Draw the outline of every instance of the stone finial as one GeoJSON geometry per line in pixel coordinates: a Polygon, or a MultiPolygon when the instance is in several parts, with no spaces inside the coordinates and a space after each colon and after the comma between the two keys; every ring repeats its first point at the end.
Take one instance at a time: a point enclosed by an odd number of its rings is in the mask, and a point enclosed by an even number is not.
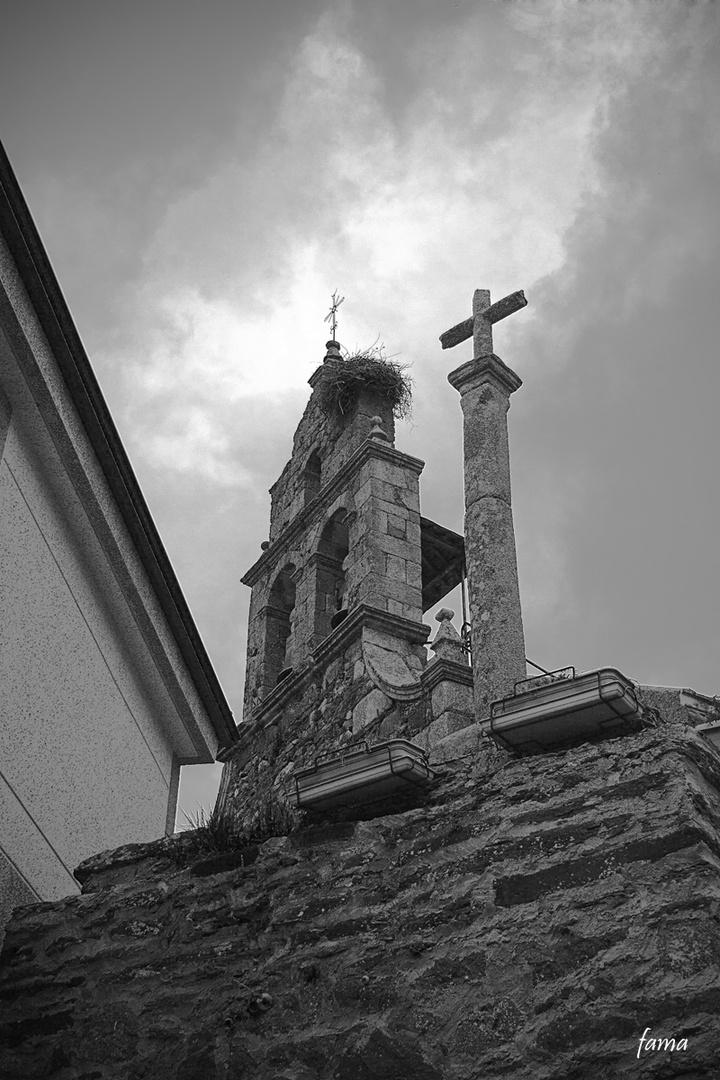
{"type": "Polygon", "coordinates": [[[461,637],[451,621],[454,617],[454,611],[448,608],[442,608],[436,613],[435,618],[439,625],[438,631],[430,647],[435,654],[434,660],[445,660],[459,664],[466,665],[466,660],[461,637]]]}
{"type": "Polygon", "coordinates": [[[373,416],[371,419],[372,427],[369,434],[369,438],[375,438],[390,442],[389,437],[382,427],[382,418],[379,416],[373,416]]]}
{"type": "Polygon", "coordinates": [[[327,351],[323,362],[334,361],[342,361],[342,356],[340,352],[340,344],[336,340],[332,339],[325,343],[327,351]]]}

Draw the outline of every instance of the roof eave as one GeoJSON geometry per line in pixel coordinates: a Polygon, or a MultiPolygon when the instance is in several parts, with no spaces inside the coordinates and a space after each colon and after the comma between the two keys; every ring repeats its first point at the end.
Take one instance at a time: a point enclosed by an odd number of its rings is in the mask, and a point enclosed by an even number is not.
{"type": "Polygon", "coordinates": [[[157,598],[218,739],[221,748],[237,740],[237,728],[231,711],[174,572],[83,346],[54,272],[5,151],[0,142],[0,227],[72,399],[157,598]]]}

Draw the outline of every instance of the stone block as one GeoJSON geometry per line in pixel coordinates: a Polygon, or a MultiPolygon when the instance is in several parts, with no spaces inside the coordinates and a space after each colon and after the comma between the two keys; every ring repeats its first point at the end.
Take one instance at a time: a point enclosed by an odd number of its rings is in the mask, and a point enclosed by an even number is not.
{"type": "Polygon", "coordinates": [[[394,483],[382,480],[375,481],[375,493],[378,498],[385,501],[389,504],[394,504],[408,508],[412,507],[414,501],[412,495],[405,487],[400,477],[400,481],[394,483]]]}
{"type": "Polygon", "coordinates": [[[657,709],[664,720],[673,723],[686,723],[690,722],[689,714],[682,704],[682,692],[678,688],[658,686],[642,685],[638,688],[638,696],[641,702],[648,707],[657,709]]]}
{"type": "Polygon", "coordinates": [[[374,552],[369,552],[354,560],[351,553],[348,569],[348,576],[351,586],[361,581],[370,573],[374,572],[377,568],[377,560],[374,552]]]}
{"type": "Polygon", "coordinates": [[[469,755],[478,756],[485,748],[487,744],[482,735],[480,724],[476,722],[443,736],[432,747],[429,759],[431,764],[435,761],[448,760],[465,757],[469,755]]]}
{"type": "Polygon", "coordinates": [[[447,713],[442,716],[432,721],[422,732],[423,738],[423,748],[428,751],[443,739],[452,733],[448,724],[448,718],[450,714],[447,713]]]}
{"type": "Polygon", "coordinates": [[[406,578],[407,584],[421,594],[422,592],[422,568],[420,563],[409,560],[406,563],[406,578]]]}
{"type": "Polygon", "coordinates": [[[407,579],[406,572],[407,565],[406,560],[394,554],[385,554],[385,564],[384,569],[387,576],[397,581],[406,583],[407,579]]]}
{"type": "Polygon", "coordinates": [[[401,713],[397,710],[393,710],[384,717],[379,726],[378,735],[381,739],[391,739],[397,737],[403,727],[403,718],[401,713]]]}
{"type": "Polygon", "coordinates": [[[362,658],[362,646],[360,640],[355,640],[349,644],[345,652],[345,658],[347,663],[353,663],[362,658]]]}
{"type": "MultiPolygon", "coordinates": [[[[400,616],[411,621],[420,622],[422,619],[422,607],[420,601],[416,604],[402,603],[400,616]]],[[[385,598],[381,603],[381,607],[385,610],[389,612],[389,604],[393,602],[391,598],[385,598]]]]}
{"type": "Polygon", "coordinates": [[[326,687],[332,686],[335,682],[338,676],[340,668],[340,660],[333,660],[328,666],[325,671],[323,679],[323,686],[326,687]]]}
{"type": "Polygon", "coordinates": [[[360,733],[391,707],[392,703],[390,698],[378,689],[373,689],[354,707],[352,714],[353,734],[356,735],[360,733]]]}
{"type": "Polygon", "coordinates": [[[405,642],[395,640],[388,648],[378,642],[366,638],[363,643],[363,652],[366,669],[375,684],[395,699],[404,700],[413,699],[421,695],[420,671],[410,665],[418,659],[410,653],[405,642]]]}
{"type": "Polygon", "coordinates": [[[377,496],[374,505],[377,510],[382,510],[390,514],[394,514],[402,517],[412,512],[412,506],[407,505],[406,500],[402,497],[402,493],[400,489],[396,489],[397,498],[388,499],[384,497],[377,496]]]}
{"type": "MultiPolygon", "coordinates": [[[[399,463],[381,458],[372,458],[368,464],[371,470],[372,476],[382,482],[388,483],[397,486],[405,486],[405,481],[407,474],[407,470],[399,463]]],[[[413,474],[414,481],[417,483],[417,477],[413,474]]]]}
{"type": "MultiPolygon", "coordinates": [[[[418,588],[408,585],[403,575],[403,580],[395,580],[387,577],[383,578],[380,584],[386,598],[400,601],[408,608],[413,608],[421,604],[421,594],[418,588]]],[[[408,619],[414,616],[407,615],[408,619]]]]}
{"type": "Polygon", "coordinates": [[[442,742],[445,747],[449,746],[449,742],[445,743],[450,737],[474,724],[474,715],[468,711],[448,709],[441,716],[431,722],[423,731],[424,741],[423,748],[429,750],[442,742]]]}
{"type": "Polygon", "coordinates": [[[438,718],[448,710],[465,713],[474,719],[473,690],[471,686],[447,680],[434,687],[431,693],[432,713],[434,718],[438,718]]]}
{"type": "Polygon", "coordinates": [[[407,531],[407,518],[396,515],[387,515],[387,523],[386,530],[389,535],[399,539],[405,539],[407,531]]]}
{"type": "Polygon", "coordinates": [[[354,493],[354,499],[356,508],[360,510],[368,500],[372,498],[374,493],[374,482],[372,478],[368,478],[358,487],[354,493]]]}
{"type": "MultiPolygon", "coordinates": [[[[366,602],[373,603],[368,598],[372,596],[376,596],[381,599],[384,595],[384,576],[376,572],[375,568],[371,568],[354,583],[354,587],[358,602],[366,602]]],[[[377,604],[374,606],[382,606],[382,604],[377,604]]]]}
{"type": "Polygon", "coordinates": [[[412,738],[412,742],[427,753],[429,748],[430,742],[428,735],[428,729],[426,728],[413,734],[412,738]]]}
{"type": "Polygon", "coordinates": [[[405,540],[389,535],[383,535],[376,538],[377,547],[387,554],[393,554],[404,559],[411,559],[419,564],[420,554],[420,548],[414,548],[405,540]]]}
{"type": "Polygon", "coordinates": [[[409,510],[406,525],[406,538],[409,545],[415,550],[420,550],[422,539],[422,532],[420,522],[420,515],[413,510],[409,510]]]}

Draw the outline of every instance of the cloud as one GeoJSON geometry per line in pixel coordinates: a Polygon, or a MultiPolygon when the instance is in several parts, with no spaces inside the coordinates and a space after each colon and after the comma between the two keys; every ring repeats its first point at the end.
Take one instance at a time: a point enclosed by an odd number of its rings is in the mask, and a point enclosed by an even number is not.
{"type": "MultiPolygon", "coordinates": [[[[113,359],[133,387],[133,405],[126,413],[139,452],[160,467],[200,473],[216,484],[251,485],[256,473],[252,460],[239,468],[230,431],[234,406],[254,396],[302,388],[314,364],[321,360],[329,292],[338,285],[347,295],[340,333],[359,346],[383,335],[392,353],[396,344],[418,362],[445,323],[464,316],[475,283],[510,289],[557,273],[566,258],[565,239],[581,207],[598,192],[596,144],[606,97],[616,85],[616,69],[603,69],[610,52],[617,66],[627,60],[627,49],[597,48],[595,67],[579,90],[574,84],[578,58],[566,59],[567,29],[559,17],[550,29],[512,6],[508,18],[493,30],[506,40],[509,28],[521,34],[505,71],[495,58],[490,77],[477,78],[474,52],[493,53],[477,15],[444,36],[439,57],[420,41],[418,53],[427,62],[426,83],[400,121],[386,107],[382,92],[388,80],[352,37],[352,20],[342,7],[327,12],[299,45],[262,149],[249,161],[243,153],[241,130],[221,165],[191,192],[181,191],[169,207],[145,254],[143,278],[125,301],[136,328],[135,340],[113,359]],[[457,107],[465,89],[470,97],[468,113],[457,107]]],[[[418,389],[425,390],[426,376],[419,371],[418,389]]]]}
{"type": "Polygon", "coordinates": [[[337,4],[322,15],[289,57],[260,141],[242,125],[197,181],[177,188],[144,253],[142,272],[122,300],[133,333],[115,341],[105,360],[126,377],[123,429],[142,472],[159,486],[175,483],[188,512],[173,511],[178,535],[199,506],[212,514],[209,490],[238,498],[238,549],[252,562],[267,525],[267,490],[289,456],[292,434],[308,395],[306,380],[323,355],[330,294],[336,286],[347,299],[340,311],[340,339],[352,349],[379,338],[412,369],[417,394],[413,426],[400,430],[401,447],[428,460],[423,480],[423,512],[460,528],[462,482],[458,398],[445,381],[445,372],[467,358],[467,347],[441,354],[438,333],[469,314],[473,288],[490,287],[495,298],[522,286],[531,306],[496,328],[496,351],[509,357],[528,384],[511,410],[516,507],[526,619],[530,634],[552,653],[587,617],[588,602],[599,611],[603,504],[593,484],[609,415],[633,424],[632,409],[619,410],[616,403],[647,359],[639,346],[632,348],[632,369],[615,363],[610,341],[643,305],[659,309],[676,295],[682,267],[712,252],[716,236],[707,221],[716,185],[717,133],[701,101],[712,60],[707,7],[640,3],[538,4],[463,5],[452,19],[401,20],[383,4],[360,9],[337,4]]]}
{"type": "Polygon", "coordinates": [[[612,310],[613,320],[630,320],[640,305],[664,306],[681,279],[686,264],[710,259],[717,250],[718,218],[715,207],[720,161],[720,127],[708,102],[718,94],[717,11],[714,5],[677,3],[585,5],[605,15],[601,25],[610,52],[616,46],[620,70],[605,73],[607,90],[594,156],[597,170],[597,190],[585,197],[576,220],[566,235],[567,258],[561,270],[540,285],[543,290],[567,311],[561,342],[553,341],[553,353],[566,361],[582,328],[599,321],[612,310]]]}

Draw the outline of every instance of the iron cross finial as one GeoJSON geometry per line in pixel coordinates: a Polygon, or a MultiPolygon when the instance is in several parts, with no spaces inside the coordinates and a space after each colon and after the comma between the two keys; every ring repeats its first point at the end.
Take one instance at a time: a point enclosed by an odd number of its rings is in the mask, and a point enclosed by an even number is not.
{"type": "Polygon", "coordinates": [[[345,297],[338,298],[336,289],[332,295],[332,305],[330,311],[323,321],[330,322],[332,331],[332,339],[335,340],[337,321],[336,314],[339,306],[344,301],[345,297]]]}

